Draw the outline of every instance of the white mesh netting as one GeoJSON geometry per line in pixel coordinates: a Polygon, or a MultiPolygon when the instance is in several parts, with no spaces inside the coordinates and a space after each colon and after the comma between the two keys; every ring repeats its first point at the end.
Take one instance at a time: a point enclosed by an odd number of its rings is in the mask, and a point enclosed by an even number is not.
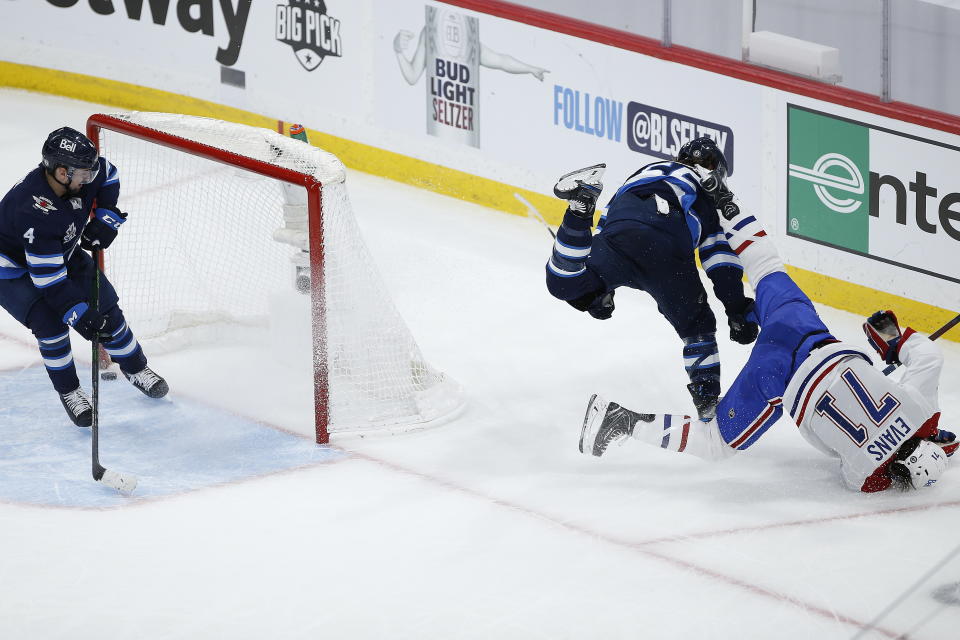
{"type": "MultiPolygon", "coordinates": [[[[296,247],[273,240],[275,230],[285,228],[284,205],[306,201],[304,189],[224,163],[102,127],[99,141],[102,155],[118,168],[121,186],[120,209],[131,212],[118,240],[106,253],[106,273],[121,295],[121,305],[142,342],[154,353],[185,348],[204,342],[237,339],[236,327],[267,328],[276,312],[278,295],[294,296],[294,264],[305,255],[296,247]]],[[[322,183],[325,307],[311,311],[325,314],[326,340],[323,346],[310,343],[309,318],[298,324],[282,317],[283,329],[301,327],[303,349],[326,354],[329,400],[329,430],[334,433],[377,430],[395,431],[426,426],[454,413],[463,404],[460,386],[427,364],[392,300],[361,237],[346,191],[344,166],[334,155],[269,130],[191,116],[137,112],[111,116],[140,126],[147,135],[158,131],[312,176],[322,183]]],[[[312,314],[307,301],[282,310],[301,309],[305,316],[312,314]]]]}

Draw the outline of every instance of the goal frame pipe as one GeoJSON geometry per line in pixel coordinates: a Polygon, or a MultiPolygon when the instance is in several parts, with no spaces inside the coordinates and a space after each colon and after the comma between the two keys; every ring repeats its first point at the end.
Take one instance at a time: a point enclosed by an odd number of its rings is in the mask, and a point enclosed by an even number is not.
{"type": "Polygon", "coordinates": [[[314,381],[314,405],[316,441],[321,444],[329,443],[329,396],[327,362],[326,313],[324,270],[324,247],[322,183],[312,176],[257,160],[235,153],[154,129],[149,128],[106,114],[97,113],[90,116],[87,121],[86,130],[87,136],[99,150],[100,146],[99,131],[105,129],[125,134],[132,137],[191,154],[219,163],[237,167],[265,176],[303,187],[307,190],[309,221],[313,355],[314,381]]]}

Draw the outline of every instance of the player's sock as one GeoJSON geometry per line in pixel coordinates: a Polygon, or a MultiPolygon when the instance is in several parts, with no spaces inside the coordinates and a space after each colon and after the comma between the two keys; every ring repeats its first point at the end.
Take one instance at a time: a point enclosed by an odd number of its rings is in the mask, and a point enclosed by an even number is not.
{"type": "Polygon", "coordinates": [[[168,393],[169,389],[168,385],[164,379],[158,375],[148,367],[144,366],[142,370],[132,374],[122,370],[125,377],[137,388],[146,395],[152,398],[162,398],[168,393]]]}
{"type": "Polygon", "coordinates": [[[763,278],[771,273],[785,270],[783,263],[774,245],[757,219],[741,207],[739,201],[735,199],[721,208],[720,223],[732,249],[739,256],[747,276],[755,288],[763,278]]]}
{"type": "Polygon", "coordinates": [[[102,346],[111,359],[118,364],[124,373],[133,372],[138,372],[146,366],[147,361],[137,340],[125,321],[121,321],[119,328],[111,332],[111,336],[103,341],[102,346]]]}
{"type": "Polygon", "coordinates": [[[73,423],[79,427],[90,427],[92,424],[92,406],[79,385],[76,389],[67,393],[61,393],[59,396],[65,410],[73,423]]]}
{"type": "Polygon", "coordinates": [[[693,455],[706,460],[720,460],[732,455],[736,452],[724,442],[719,432],[716,420],[703,421],[688,415],[670,414],[635,414],[639,419],[633,426],[631,437],[647,444],[657,446],[666,450],[693,455]]]}
{"type": "Polygon", "coordinates": [[[54,387],[61,394],[66,394],[79,387],[79,382],[72,353],[69,332],[65,331],[59,334],[49,337],[37,337],[38,344],[44,365],[54,387]]]}
{"type": "Polygon", "coordinates": [[[568,209],[557,233],[552,253],[547,267],[552,274],[559,278],[569,278],[580,275],[586,270],[585,263],[590,253],[592,244],[591,221],[579,216],[568,209]]]}

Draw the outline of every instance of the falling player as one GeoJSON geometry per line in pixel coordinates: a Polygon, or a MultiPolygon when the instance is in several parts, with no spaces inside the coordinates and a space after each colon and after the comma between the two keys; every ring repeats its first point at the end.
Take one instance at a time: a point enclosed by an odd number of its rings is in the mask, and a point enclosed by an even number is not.
{"type": "Polygon", "coordinates": [[[132,384],[151,398],[163,397],[168,391],[167,383],[149,368],[143,351],[124,319],[115,290],[105,276],[100,278],[99,312],[95,311],[90,297],[95,265],[87,251],[96,246],[105,249],[112,243],[127,216],[116,207],[119,194],[118,169],[100,155],[88,137],[66,126],[51,133],[43,144],[41,165],[22,178],[0,201],[0,305],[34,334],[48,374],[72,423],[84,427],[92,425],[92,406],[81,388],[72,356],[69,327],[89,341],[98,333],[105,350],[132,384]]]}
{"type": "Polygon", "coordinates": [[[679,415],[640,414],[596,396],[591,398],[581,431],[580,451],[600,457],[610,444],[631,437],[649,444],[711,460],[723,459],[754,444],[782,414],[783,407],[794,418],[804,439],[826,454],[839,458],[843,481],[852,489],[873,493],[892,486],[920,488],[935,484],[946,466],[946,460],[959,445],[954,434],[939,429],[938,384],[943,361],[936,344],[909,328],[902,332],[892,311],[877,311],[862,325],[870,344],[886,363],[902,363],[905,373],[898,384],[874,367],[868,355],[858,347],[838,341],[821,321],[809,299],[788,276],[774,245],[755,218],[742,210],[719,176],[705,175],[703,184],[709,187],[721,212],[721,225],[756,291],[756,305],[751,314],[761,326],[760,335],[744,368],[719,404],[715,418],[706,422],[679,415]]]}
{"type": "Polygon", "coordinates": [[[720,359],[715,335],[717,322],[708,302],[694,257],[695,250],[726,312],[731,340],[747,345],[756,338],[758,326],[746,319],[753,302],[744,295],[742,266],[725,239],[719,225],[717,211],[709,195],[702,189],[696,166],[726,175],[727,160],[711,138],[703,137],[685,143],[675,161],[649,163],[631,176],[612,198],[594,236],[591,231],[596,201],[602,188],[602,164],[562,176],[555,189],[555,195],[569,202],[546,269],[548,290],[554,296],[599,319],[608,319],[614,310],[614,289],[624,286],[647,291],[683,342],[682,358],[690,381],[688,388],[700,418],[712,419],[720,392],[720,359]]]}

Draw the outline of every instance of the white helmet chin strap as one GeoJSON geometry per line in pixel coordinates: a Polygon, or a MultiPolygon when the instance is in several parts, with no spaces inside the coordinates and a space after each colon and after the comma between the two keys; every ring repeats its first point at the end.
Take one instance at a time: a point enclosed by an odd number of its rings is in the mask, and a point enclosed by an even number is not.
{"type": "Polygon", "coordinates": [[[912,486],[917,489],[931,486],[936,483],[946,468],[947,462],[947,457],[940,446],[932,442],[924,440],[920,442],[916,449],[908,456],[900,462],[908,469],[912,486]]]}

